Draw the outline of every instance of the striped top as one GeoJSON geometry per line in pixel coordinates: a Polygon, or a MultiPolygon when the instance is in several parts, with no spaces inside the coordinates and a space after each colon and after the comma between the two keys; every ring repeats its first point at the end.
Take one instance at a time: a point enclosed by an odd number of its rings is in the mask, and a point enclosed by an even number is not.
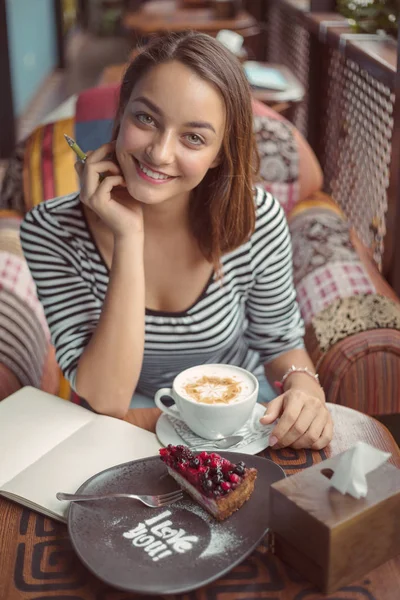
{"type": "MultiPolygon", "coordinates": [[[[145,320],[145,345],[142,369],[136,391],[152,397],[158,388],[171,385],[173,379],[182,370],[198,364],[211,363],[224,363],[239,366],[259,375],[263,372],[262,365],[291,349],[303,348],[304,326],[295,297],[292,273],[291,241],[284,213],[277,200],[258,186],[255,193],[256,213],[256,227],[249,241],[222,257],[223,284],[212,275],[201,295],[191,307],[180,313],[162,312],[146,309],[145,320]]],[[[98,323],[109,280],[109,271],[98,249],[88,226],[78,195],[72,194],[39,204],[28,213],[21,225],[21,240],[23,251],[36,284],[39,298],[42,302],[59,364],[65,376],[74,388],[78,361],[98,323]]]]}

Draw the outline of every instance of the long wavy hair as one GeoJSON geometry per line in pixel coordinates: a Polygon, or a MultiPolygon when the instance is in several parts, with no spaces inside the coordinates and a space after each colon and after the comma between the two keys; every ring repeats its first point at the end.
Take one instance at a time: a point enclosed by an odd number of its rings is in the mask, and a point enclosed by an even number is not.
{"type": "Polygon", "coordinates": [[[250,89],[241,65],[234,55],[214,38],[205,34],[194,32],[186,32],[178,34],[171,34],[155,39],[145,46],[128,67],[122,82],[118,106],[114,123],[113,139],[117,139],[123,114],[135,85],[154,66],[176,60],[189,68],[201,78],[214,86],[222,96],[226,112],[226,124],[218,166],[208,170],[202,181],[192,192],[189,211],[192,230],[206,259],[219,271],[221,256],[243,244],[250,237],[255,225],[254,182],[260,165],[253,132],[253,118],[250,89]]]}

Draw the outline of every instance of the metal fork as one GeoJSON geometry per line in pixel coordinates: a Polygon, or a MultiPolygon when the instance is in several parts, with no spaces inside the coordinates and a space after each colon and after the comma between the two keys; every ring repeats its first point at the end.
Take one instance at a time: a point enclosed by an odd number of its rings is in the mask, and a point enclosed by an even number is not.
{"type": "Polygon", "coordinates": [[[124,498],[135,499],[140,501],[147,506],[154,508],[156,508],[170,504],[180,500],[183,496],[182,490],[180,489],[172,492],[158,495],[138,495],[126,493],[93,494],[73,494],[60,492],[56,494],[57,500],[76,501],[86,501],[117,498],[124,498]]]}

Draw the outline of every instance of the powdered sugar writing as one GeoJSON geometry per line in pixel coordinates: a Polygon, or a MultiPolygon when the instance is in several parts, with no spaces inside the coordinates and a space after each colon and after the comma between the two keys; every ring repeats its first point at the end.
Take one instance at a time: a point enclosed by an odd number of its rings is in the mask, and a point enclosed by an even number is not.
{"type": "Polygon", "coordinates": [[[206,521],[210,528],[211,537],[207,547],[200,556],[200,558],[206,558],[220,554],[224,554],[235,548],[240,543],[240,539],[235,528],[229,527],[227,523],[219,523],[202,508],[196,504],[189,504],[186,502],[181,507],[200,517],[204,521],[206,521]]]}
{"type": "Polygon", "coordinates": [[[188,535],[184,529],[180,528],[174,529],[170,527],[174,524],[166,518],[171,515],[171,511],[167,510],[160,514],[137,525],[135,528],[123,533],[123,537],[132,540],[132,545],[136,547],[141,547],[151,557],[154,562],[171,555],[175,552],[181,554],[191,550],[193,546],[199,540],[197,536],[188,535]]]}
{"type": "Polygon", "coordinates": [[[209,543],[207,547],[204,551],[200,556],[200,558],[206,558],[211,556],[215,556],[219,554],[225,553],[234,548],[238,543],[238,539],[235,531],[231,529],[219,527],[211,529],[211,538],[209,543]]]}

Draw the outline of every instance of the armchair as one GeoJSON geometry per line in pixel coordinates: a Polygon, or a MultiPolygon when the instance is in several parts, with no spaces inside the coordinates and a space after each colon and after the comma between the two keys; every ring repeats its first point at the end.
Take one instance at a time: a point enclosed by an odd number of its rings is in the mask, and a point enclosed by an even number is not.
{"type": "MultiPolygon", "coordinates": [[[[308,144],[294,127],[273,111],[254,101],[255,128],[261,159],[261,183],[279,199],[287,214],[293,242],[294,276],[299,303],[306,325],[306,346],[318,370],[328,401],[346,405],[368,414],[381,415],[400,412],[400,306],[398,298],[376,269],[369,252],[361,243],[342,212],[332,199],[321,192],[322,176],[320,167],[308,144]]],[[[88,89],[78,96],[75,112],[70,117],[41,126],[35,130],[19,149],[19,157],[10,168],[0,196],[0,285],[0,328],[5,334],[0,341],[0,400],[23,385],[33,385],[62,397],[77,401],[58,368],[42,308],[36,297],[35,287],[21,252],[18,235],[19,224],[24,212],[40,201],[79,190],[73,164],[74,156],[63,139],[64,132],[74,137],[85,151],[97,147],[109,139],[118,93],[118,86],[88,89]]]]}

